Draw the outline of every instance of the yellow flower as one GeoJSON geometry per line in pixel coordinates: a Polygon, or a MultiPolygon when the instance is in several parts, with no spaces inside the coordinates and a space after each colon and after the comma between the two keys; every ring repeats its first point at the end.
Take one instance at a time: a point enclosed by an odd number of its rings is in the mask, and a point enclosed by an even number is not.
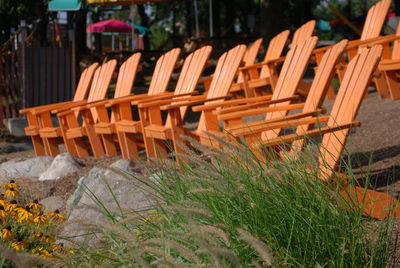
{"type": "Polygon", "coordinates": [[[47,220],[46,216],[42,215],[38,215],[33,218],[33,223],[44,224],[45,224],[47,220]]]}
{"type": "Polygon", "coordinates": [[[16,184],[14,180],[11,180],[10,183],[4,185],[4,188],[7,189],[13,188],[16,189],[20,188],[20,187],[17,183],[16,184]]]}
{"type": "Polygon", "coordinates": [[[20,238],[19,239],[12,242],[11,247],[13,248],[17,251],[19,251],[27,249],[27,243],[20,238]]]}
{"type": "Polygon", "coordinates": [[[19,193],[17,189],[10,187],[12,188],[7,189],[5,195],[12,198],[15,198],[19,193]]]}
{"type": "Polygon", "coordinates": [[[7,227],[2,229],[0,237],[4,240],[10,240],[12,239],[14,235],[12,231],[11,232],[11,227],[9,226],[7,227]]]}
{"type": "Polygon", "coordinates": [[[53,245],[52,251],[54,252],[58,252],[62,254],[66,254],[67,252],[63,245],[63,243],[59,244],[58,244],[54,246],[53,245]]]}
{"type": "Polygon", "coordinates": [[[16,209],[17,213],[18,217],[17,216],[17,220],[20,224],[21,223],[29,219],[32,215],[32,213],[31,213],[27,210],[23,208],[18,208],[16,209]]]}
{"type": "Polygon", "coordinates": [[[152,220],[150,219],[152,218],[146,217],[144,221],[146,224],[148,222],[149,224],[152,220]]]}
{"type": "Polygon", "coordinates": [[[18,206],[17,202],[14,200],[10,201],[12,202],[6,203],[5,204],[5,211],[8,212],[15,210],[18,206]]]}
{"type": "Polygon", "coordinates": [[[54,255],[53,255],[46,250],[42,250],[39,255],[42,257],[47,258],[54,258],[54,255]]]}
{"type": "Polygon", "coordinates": [[[42,207],[41,203],[40,205],[38,201],[39,200],[34,200],[34,201],[26,205],[32,210],[41,211],[42,207]]]}
{"type": "Polygon", "coordinates": [[[3,205],[0,205],[0,219],[4,219],[7,218],[7,214],[3,205]]]}
{"type": "Polygon", "coordinates": [[[65,220],[65,217],[59,213],[59,210],[58,209],[53,212],[47,213],[47,218],[50,219],[55,220],[53,221],[65,220]]]}

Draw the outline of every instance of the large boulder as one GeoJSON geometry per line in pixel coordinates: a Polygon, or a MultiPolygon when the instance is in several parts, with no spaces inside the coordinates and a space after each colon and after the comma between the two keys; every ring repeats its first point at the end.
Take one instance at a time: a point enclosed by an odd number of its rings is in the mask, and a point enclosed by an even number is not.
{"type": "Polygon", "coordinates": [[[8,181],[9,179],[20,178],[37,178],[45,171],[49,168],[54,158],[47,156],[40,156],[42,157],[28,158],[29,159],[21,158],[16,158],[6,162],[0,164],[0,180],[8,181]]]}
{"type": "Polygon", "coordinates": [[[114,217],[118,219],[124,214],[128,212],[139,211],[152,208],[156,203],[153,192],[142,182],[134,178],[134,176],[140,176],[140,168],[136,167],[134,163],[126,159],[122,159],[112,164],[108,169],[96,167],[79,180],[77,190],[70,197],[67,202],[67,212],[68,220],[61,235],[63,237],[72,239],[76,242],[91,241],[87,236],[88,231],[81,228],[86,223],[102,226],[108,222],[107,217],[114,217]]]}
{"type": "Polygon", "coordinates": [[[39,181],[60,179],[67,175],[75,172],[79,170],[80,166],[79,164],[70,153],[63,153],[58,155],[57,156],[53,161],[48,169],[39,176],[39,181]]]}

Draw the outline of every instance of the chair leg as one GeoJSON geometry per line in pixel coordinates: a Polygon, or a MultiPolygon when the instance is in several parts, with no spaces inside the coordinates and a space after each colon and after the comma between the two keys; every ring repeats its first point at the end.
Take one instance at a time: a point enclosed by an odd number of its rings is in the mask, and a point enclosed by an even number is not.
{"type": "Polygon", "coordinates": [[[392,99],[399,99],[400,97],[400,85],[397,81],[396,72],[392,71],[386,71],[388,72],[384,72],[387,83],[392,99]]]}
{"type": "Polygon", "coordinates": [[[88,124],[84,126],[86,130],[86,131],[89,141],[91,147],[93,152],[93,155],[97,158],[104,156],[105,154],[103,147],[103,145],[99,137],[95,132],[94,128],[90,124],[89,126],[88,124]]]}
{"type": "Polygon", "coordinates": [[[380,99],[389,97],[389,90],[386,82],[385,75],[381,72],[379,72],[373,79],[374,82],[376,87],[379,94],[380,99]]]}
{"type": "Polygon", "coordinates": [[[61,153],[58,147],[57,140],[56,138],[48,138],[46,137],[41,139],[43,139],[44,146],[45,144],[46,155],[54,157],[61,153]]]}
{"type": "MultiPolygon", "coordinates": [[[[73,145],[74,149],[72,150],[75,150],[78,157],[89,157],[89,152],[88,154],[87,146],[83,140],[81,139],[83,138],[75,138],[71,140],[71,144],[72,142],[74,146],[73,145]]],[[[72,154],[72,152],[70,151],[68,152],[72,154]]]]}
{"type": "Polygon", "coordinates": [[[378,219],[384,219],[389,216],[397,218],[400,217],[400,210],[399,201],[387,194],[364,188],[356,186],[347,185],[339,192],[347,202],[350,202],[362,209],[363,215],[372,217],[378,219]]]}
{"type": "Polygon", "coordinates": [[[113,135],[111,134],[101,134],[101,138],[103,142],[106,153],[106,155],[111,156],[115,156],[117,155],[117,151],[116,146],[114,142],[113,135]]]}
{"type": "Polygon", "coordinates": [[[117,132],[118,138],[120,146],[121,153],[123,158],[127,158],[133,161],[137,161],[139,159],[137,143],[135,135],[136,134],[118,131],[117,132]]]}
{"type": "Polygon", "coordinates": [[[31,136],[31,138],[35,153],[36,156],[44,156],[46,155],[45,148],[43,141],[39,135],[33,135],[35,136],[31,136]]]}

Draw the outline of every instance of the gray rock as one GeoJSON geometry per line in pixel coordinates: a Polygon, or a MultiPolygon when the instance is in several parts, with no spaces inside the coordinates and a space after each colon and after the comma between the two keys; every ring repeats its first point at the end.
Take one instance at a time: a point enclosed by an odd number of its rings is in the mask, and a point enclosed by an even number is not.
{"type": "Polygon", "coordinates": [[[92,241],[86,236],[81,236],[89,232],[82,229],[83,223],[87,223],[104,226],[110,221],[106,218],[114,217],[118,219],[127,212],[140,211],[152,208],[156,204],[156,200],[152,191],[143,183],[128,176],[124,176],[122,172],[139,172],[139,170],[132,162],[125,160],[120,160],[111,165],[110,169],[98,168],[94,168],[79,180],[77,189],[67,201],[67,210],[68,220],[62,232],[61,236],[73,238],[74,242],[85,241],[83,240],[92,241]]]}
{"type": "Polygon", "coordinates": [[[30,159],[20,158],[16,158],[6,162],[0,164],[0,177],[4,179],[19,178],[37,178],[45,171],[49,168],[54,158],[47,156],[40,156],[42,157],[28,158],[30,159]]]}
{"type": "Polygon", "coordinates": [[[39,180],[39,181],[60,179],[67,175],[75,172],[79,170],[80,166],[79,164],[70,153],[63,153],[58,155],[57,156],[53,161],[48,169],[40,175],[39,180]]]}
{"type": "Polygon", "coordinates": [[[39,203],[43,205],[45,214],[46,213],[51,212],[53,212],[58,209],[61,209],[64,203],[62,198],[57,196],[51,196],[39,201],[39,203]]]}

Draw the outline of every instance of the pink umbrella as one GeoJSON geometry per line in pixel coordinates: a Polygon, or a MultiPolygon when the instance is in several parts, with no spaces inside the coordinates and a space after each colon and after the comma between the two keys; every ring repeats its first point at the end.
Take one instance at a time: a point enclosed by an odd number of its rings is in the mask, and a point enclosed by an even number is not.
{"type": "MultiPolygon", "coordinates": [[[[108,32],[129,33],[133,32],[132,31],[132,26],[122,21],[121,21],[114,19],[110,19],[108,20],[100,21],[87,26],[87,32],[95,32],[99,33],[108,32]]],[[[138,30],[135,26],[135,32],[138,32],[138,30]]]]}

